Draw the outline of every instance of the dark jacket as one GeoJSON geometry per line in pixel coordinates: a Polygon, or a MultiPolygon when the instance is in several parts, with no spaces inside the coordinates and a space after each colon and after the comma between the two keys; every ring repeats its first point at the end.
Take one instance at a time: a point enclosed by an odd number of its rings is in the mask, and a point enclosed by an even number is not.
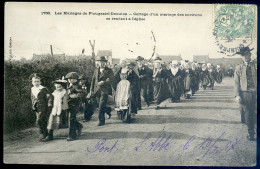
{"type": "Polygon", "coordinates": [[[69,108],[76,107],[78,107],[80,102],[80,100],[83,96],[84,92],[84,90],[80,88],[78,84],[74,84],[70,86],[68,86],[67,91],[68,96],[69,96],[68,100],[68,104],[69,108]]]}
{"type": "Polygon", "coordinates": [[[147,85],[152,84],[152,79],[153,71],[149,68],[147,66],[143,66],[143,67],[139,69],[138,67],[138,71],[140,80],[140,84],[142,88],[144,86],[149,86],[147,85]]]}
{"type": "MultiPolygon", "coordinates": [[[[241,63],[243,64],[238,65],[235,70],[234,77],[235,84],[234,87],[235,96],[239,96],[240,95],[240,91],[247,91],[247,78],[246,71],[247,65],[246,67],[245,63],[241,63]]],[[[252,75],[253,81],[255,86],[257,86],[257,64],[255,62],[251,62],[248,64],[250,64],[252,75]]]]}
{"type": "Polygon", "coordinates": [[[112,85],[114,81],[114,75],[112,69],[105,67],[102,73],[100,72],[100,68],[96,68],[93,75],[91,84],[90,88],[90,92],[92,93],[92,95],[98,94],[96,93],[100,92],[104,94],[112,94],[112,85]],[[101,81],[104,81],[104,84],[100,86],[97,84],[101,81]]]}
{"type": "Polygon", "coordinates": [[[51,107],[52,105],[53,99],[52,95],[47,88],[45,88],[45,87],[41,89],[37,96],[37,98],[31,93],[32,109],[37,111],[40,112],[44,112],[48,111],[48,107],[51,107]]]}

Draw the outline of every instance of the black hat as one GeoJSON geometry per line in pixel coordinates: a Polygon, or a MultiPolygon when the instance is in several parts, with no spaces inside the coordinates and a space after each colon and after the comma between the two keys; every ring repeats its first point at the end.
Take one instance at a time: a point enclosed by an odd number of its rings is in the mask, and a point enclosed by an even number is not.
{"type": "Polygon", "coordinates": [[[68,73],[65,77],[65,79],[78,79],[79,77],[79,75],[75,72],[72,72],[68,73]]]}
{"type": "Polygon", "coordinates": [[[136,61],[140,61],[145,59],[141,56],[138,56],[136,60],[136,61]]]}
{"type": "Polygon", "coordinates": [[[31,79],[34,78],[41,79],[38,73],[34,73],[29,76],[29,80],[33,80],[31,79]]]}
{"type": "Polygon", "coordinates": [[[107,62],[106,58],[104,57],[106,56],[101,56],[99,57],[98,58],[97,56],[96,61],[102,61],[107,62]]]}
{"type": "Polygon", "coordinates": [[[240,54],[241,56],[245,56],[246,53],[251,51],[255,48],[250,49],[249,47],[244,47],[240,48],[240,51],[235,54],[240,54]]]}
{"type": "Polygon", "coordinates": [[[87,79],[85,75],[83,74],[81,74],[78,79],[81,80],[86,80],[87,79]]]}
{"type": "Polygon", "coordinates": [[[154,60],[156,61],[157,60],[161,60],[161,59],[158,55],[154,60]]]}

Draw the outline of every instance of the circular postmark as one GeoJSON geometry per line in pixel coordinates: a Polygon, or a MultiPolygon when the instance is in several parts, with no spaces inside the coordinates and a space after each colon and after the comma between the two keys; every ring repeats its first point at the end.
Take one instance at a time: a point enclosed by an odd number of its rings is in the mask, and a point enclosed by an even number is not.
{"type": "Polygon", "coordinates": [[[215,37],[215,42],[219,49],[219,52],[227,55],[228,56],[233,56],[239,51],[241,47],[250,46],[255,38],[256,31],[255,26],[256,28],[256,22],[255,5],[229,4],[214,4],[214,23],[213,34],[215,37]]]}

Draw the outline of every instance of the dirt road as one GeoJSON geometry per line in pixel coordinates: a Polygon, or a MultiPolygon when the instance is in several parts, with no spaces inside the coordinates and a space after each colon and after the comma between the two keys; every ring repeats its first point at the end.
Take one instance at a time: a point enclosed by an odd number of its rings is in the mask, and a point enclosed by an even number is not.
{"type": "Polygon", "coordinates": [[[123,123],[117,119],[116,112],[112,112],[112,118],[106,121],[106,126],[97,127],[98,121],[96,112],[92,120],[84,125],[81,137],[77,141],[67,142],[68,129],[61,129],[54,132],[54,141],[44,143],[38,142],[38,135],[37,128],[28,129],[11,135],[5,136],[4,145],[4,163],[32,164],[63,164],[86,165],[133,165],[188,166],[252,166],[256,165],[256,142],[251,142],[246,140],[247,130],[247,126],[240,124],[240,116],[238,105],[234,100],[233,89],[233,78],[224,78],[222,84],[216,84],[214,90],[204,90],[200,89],[190,100],[182,99],[180,103],[171,103],[165,102],[166,108],[158,110],[153,106],[147,108],[145,105],[142,110],[134,117],[132,125],[123,123]]]}

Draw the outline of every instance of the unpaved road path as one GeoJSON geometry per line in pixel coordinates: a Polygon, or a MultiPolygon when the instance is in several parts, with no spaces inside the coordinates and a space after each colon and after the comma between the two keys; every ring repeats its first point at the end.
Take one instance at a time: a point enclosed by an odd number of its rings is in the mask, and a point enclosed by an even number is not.
{"type": "MultiPolygon", "coordinates": [[[[117,119],[116,112],[112,112],[112,118],[106,121],[106,126],[97,127],[98,121],[96,112],[91,121],[84,124],[82,135],[78,140],[70,142],[66,141],[68,129],[61,129],[54,132],[54,141],[44,143],[38,142],[38,135],[37,128],[30,128],[4,137],[4,163],[29,164],[62,164],[85,165],[133,165],[188,166],[252,166],[256,165],[256,142],[251,142],[246,140],[247,130],[247,126],[240,124],[240,115],[238,107],[238,103],[234,102],[233,87],[233,78],[224,78],[222,84],[216,84],[214,90],[199,90],[191,100],[182,99],[180,103],[171,103],[165,102],[166,108],[159,110],[155,110],[154,106],[144,107],[134,118],[132,124],[126,124],[117,119]]],[[[81,120],[83,115],[78,115],[81,120]]]]}

